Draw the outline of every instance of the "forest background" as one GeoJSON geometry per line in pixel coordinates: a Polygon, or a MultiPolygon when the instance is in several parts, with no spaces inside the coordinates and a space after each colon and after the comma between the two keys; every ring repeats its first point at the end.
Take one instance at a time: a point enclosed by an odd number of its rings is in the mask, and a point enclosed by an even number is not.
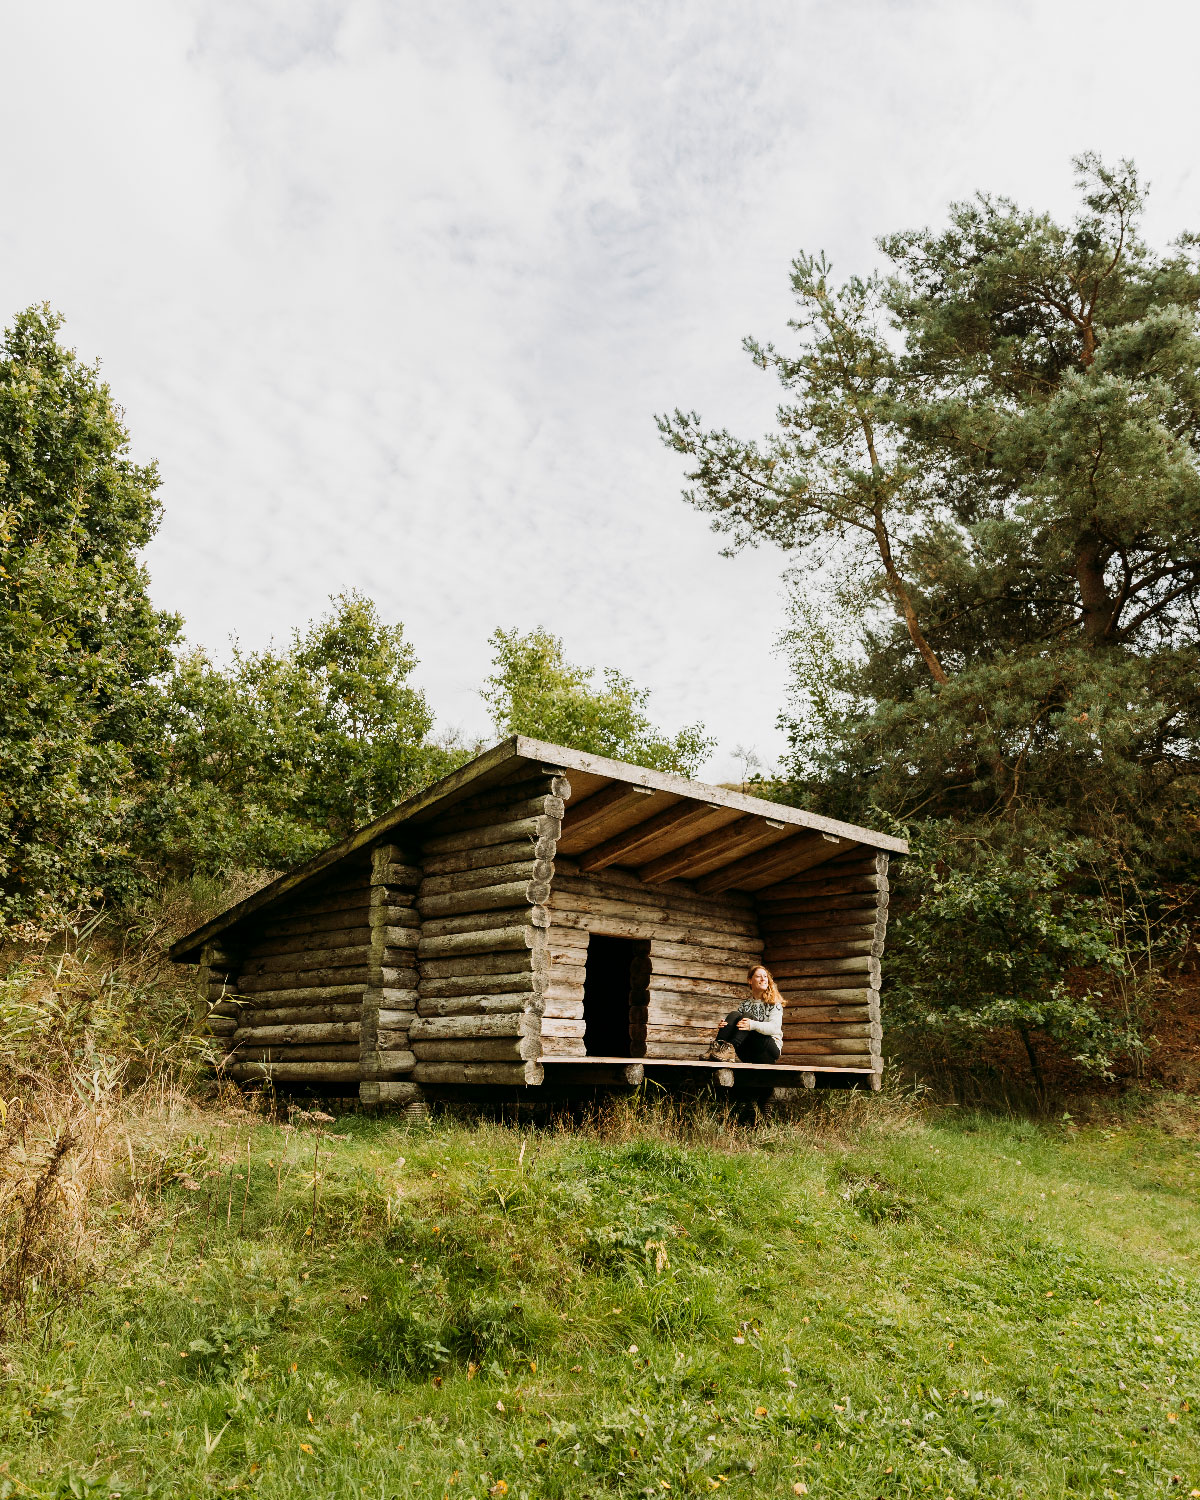
{"type": "MultiPolygon", "coordinates": [[[[766,542],[788,552],[790,695],[779,711],[790,749],[777,769],[746,764],[746,786],[762,795],[907,834],[914,855],[895,864],[886,1003],[891,1046],[926,1072],[1019,1074],[1044,1098],[1050,1078],[1109,1080],[1149,1073],[1195,1084],[1177,1058],[1164,1073],[1158,1033],[1194,1020],[1189,974],[1196,865],[1200,613],[1200,269],[1193,237],[1156,252],[1137,233],[1144,196],[1132,165],[1079,160],[1080,211],[1069,225],[984,195],[951,208],[946,226],[881,239],[884,273],[839,284],[824,258],[801,254],[791,269],[797,312],[781,345],[746,340],[747,354],[783,387],[776,430],[747,441],[682,409],[658,419],[664,441],[689,461],[689,498],[736,547],[766,542]]],[[[7,1000],[27,1036],[70,1014],[83,1050],[110,1047],[115,1028],[149,1046],[154,1026],[191,1030],[182,1002],[117,1012],[71,1002],[61,957],[84,942],[161,944],[163,930],[266,880],[450,770],[480,747],[437,733],[412,642],[365,597],[349,593],[281,648],[234,655],[226,668],[184,642],[182,620],[152,607],[141,554],[160,520],[157,469],[133,462],[120,408],[98,372],[65,347],[55,313],[35,306],[16,315],[0,349],[0,821],[0,928],[8,961],[7,1000]],[[30,981],[56,962],[54,987],[30,981]]],[[[692,775],[712,746],[700,724],[668,733],[651,720],[646,693],[614,666],[598,672],[570,663],[550,623],[530,633],[496,629],[492,676],[480,687],[499,734],[522,733],[692,775]]]]}

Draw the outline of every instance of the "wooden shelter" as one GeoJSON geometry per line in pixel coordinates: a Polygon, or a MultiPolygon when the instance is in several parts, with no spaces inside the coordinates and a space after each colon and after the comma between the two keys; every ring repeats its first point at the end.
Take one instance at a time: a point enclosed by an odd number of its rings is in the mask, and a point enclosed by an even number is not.
{"type": "Polygon", "coordinates": [[[880,969],[887,914],[889,853],[907,853],[903,840],[729,790],[518,736],[505,741],[174,944],[172,959],[199,965],[202,1018],[224,1047],[231,1076],[360,1093],[364,1100],[412,1100],[466,1085],[540,1092],[712,1072],[728,1087],[858,1082],[878,1085],[881,1064],[880,969]],[[747,994],[747,971],[756,960],[773,969],[785,998],[783,1055],[773,1067],[704,1061],[716,1025],[747,994]]]}

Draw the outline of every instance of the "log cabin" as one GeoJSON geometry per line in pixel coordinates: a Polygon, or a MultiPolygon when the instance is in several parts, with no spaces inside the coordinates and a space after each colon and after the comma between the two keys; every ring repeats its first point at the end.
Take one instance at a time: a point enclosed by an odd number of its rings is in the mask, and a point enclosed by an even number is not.
{"type": "Polygon", "coordinates": [[[218,1040],[228,1076],[423,1107],[429,1097],[497,1096],[500,1089],[549,1098],[587,1088],[704,1077],[733,1090],[878,1084],[882,1065],[879,989],[887,912],[889,855],[908,852],[902,839],[715,786],[516,735],[486,752],[173,944],[172,959],[199,966],[199,1022],[218,1040]],[[748,995],[747,970],[758,961],[772,969],[785,1000],[782,1055],[774,1066],[707,1062],[707,1049],[723,1016],[748,995]]]}

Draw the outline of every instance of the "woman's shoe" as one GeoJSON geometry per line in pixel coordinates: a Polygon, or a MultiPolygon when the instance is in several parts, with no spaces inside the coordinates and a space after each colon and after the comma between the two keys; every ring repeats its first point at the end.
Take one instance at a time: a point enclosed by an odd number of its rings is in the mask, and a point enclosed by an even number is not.
{"type": "Polygon", "coordinates": [[[715,1040],[708,1049],[707,1060],[725,1063],[737,1061],[737,1055],[733,1044],[727,1041],[715,1040]]]}

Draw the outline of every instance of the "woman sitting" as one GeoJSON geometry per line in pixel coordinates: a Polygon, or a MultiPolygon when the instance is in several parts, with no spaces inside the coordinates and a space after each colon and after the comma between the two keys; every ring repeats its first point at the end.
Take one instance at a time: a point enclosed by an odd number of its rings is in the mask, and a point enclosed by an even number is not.
{"type": "Polygon", "coordinates": [[[709,1051],[709,1060],[769,1064],[775,1063],[781,1054],[782,1040],[783,1001],[772,974],[765,966],[758,965],[751,970],[748,977],[751,996],[726,1016],[709,1051]]]}

